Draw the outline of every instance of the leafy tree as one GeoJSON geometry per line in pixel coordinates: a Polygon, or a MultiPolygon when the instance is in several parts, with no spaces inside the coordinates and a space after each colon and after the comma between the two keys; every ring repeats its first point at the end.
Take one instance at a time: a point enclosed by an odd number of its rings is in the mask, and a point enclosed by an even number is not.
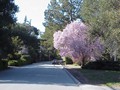
{"type": "Polygon", "coordinates": [[[34,27],[27,24],[16,24],[11,31],[11,36],[14,37],[16,37],[11,40],[15,41],[14,44],[15,47],[19,42],[18,48],[14,48],[15,50],[20,51],[20,50],[17,49],[25,46],[25,48],[27,48],[29,53],[28,53],[32,58],[33,59],[35,60],[35,58],[38,58],[39,51],[40,41],[37,37],[38,35],[38,29],[34,27]],[[18,37],[20,38],[17,38],[18,37]]]}
{"type": "Polygon", "coordinates": [[[23,24],[17,23],[13,28],[14,30],[18,31],[22,30],[21,31],[26,33],[32,36],[38,37],[37,36],[39,35],[39,31],[36,27],[32,26],[28,25],[30,24],[25,23],[23,24]]]}
{"type": "Polygon", "coordinates": [[[45,10],[45,22],[43,23],[45,27],[45,32],[42,37],[43,38],[47,39],[47,43],[49,49],[50,47],[52,50],[53,46],[53,42],[52,44],[53,37],[52,37],[54,32],[57,30],[62,30],[66,25],[72,21],[77,19],[80,18],[80,13],[79,15],[80,9],[81,0],[51,0],[49,5],[48,6],[47,10],[45,10]]]}
{"type": "Polygon", "coordinates": [[[21,55],[19,52],[21,51],[24,44],[23,45],[23,41],[18,37],[20,36],[12,36],[11,39],[11,52],[9,52],[8,57],[9,60],[19,60],[21,55]]]}
{"type": "Polygon", "coordinates": [[[103,47],[101,43],[99,38],[96,38],[95,42],[91,42],[88,35],[88,31],[87,27],[84,23],[80,22],[72,22],[71,24],[67,25],[65,29],[62,30],[64,31],[59,31],[54,33],[54,47],[60,51],[60,55],[66,57],[70,57],[73,61],[74,62],[80,63],[84,65],[85,60],[89,59],[93,57],[97,59],[99,58],[102,53],[103,47]]]}
{"type": "MultiPolygon", "coordinates": [[[[78,14],[80,10],[80,8],[81,0],[51,0],[50,5],[49,3],[48,8],[45,12],[45,21],[44,25],[50,27],[48,26],[54,25],[58,26],[58,28],[56,30],[59,28],[60,30],[62,26],[64,29],[64,27],[66,24],[71,22],[72,21],[78,19],[76,18],[80,18],[80,15],[78,14]]],[[[55,26],[51,26],[53,27],[55,26]]]]}
{"type": "Polygon", "coordinates": [[[114,56],[114,60],[116,60],[116,56],[117,56],[120,50],[119,44],[120,44],[119,40],[120,40],[119,34],[120,32],[120,24],[119,26],[120,20],[120,0],[83,0],[82,7],[81,5],[81,10],[80,15],[81,13],[82,18],[85,22],[86,23],[88,24],[91,30],[90,30],[92,37],[96,37],[97,36],[102,37],[102,38],[104,42],[108,52],[106,53],[109,53],[111,58],[114,56]]]}
{"type": "Polygon", "coordinates": [[[16,19],[15,14],[18,10],[18,7],[14,4],[14,0],[0,0],[0,53],[1,57],[0,60],[2,58],[6,58],[8,53],[10,53],[12,50],[11,46],[12,48],[11,41],[11,33],[10,35],[11,31],[9,30],[11,27],[11,25],[15,23],[16,19]]]}
{"type": "Polygon", "coordinates": [[[19,40],[19,36],[18,36],[13,37],[15,36],[11,37],[12,43],[14,47],[14,50],[12,51],[17,52],[20,50],[21,50],[21,46],[23,45],[23,42],[20,38],[19,40]]]}
{"type": "Polygon", "coordinates": [[[18,10],[18,7],[14,4],[14,0],[0,0],[0,23],[1,21],[0,25],[0,29],[7,26],[7,27],[14,23],[16,21],[15,14],[18,10]]]}
{"type": "Polygon", "coordinates": [[[0,59],[5,58],[8,56],[6,55],[12,51],[12,48],[10,36],[10,30],[6,29],[1,29],[0,32],[0,53],[1,57],[0,55],[1,58],[0,59]]]}

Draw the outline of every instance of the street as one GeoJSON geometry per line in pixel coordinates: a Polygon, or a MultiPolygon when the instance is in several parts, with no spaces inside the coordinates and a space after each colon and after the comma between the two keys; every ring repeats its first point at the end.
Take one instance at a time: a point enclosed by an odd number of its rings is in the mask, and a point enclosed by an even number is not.
{"type": "Polygon", "coordinates": [[[43,63],[38,63],[26,66],[20,67],[13,67],[10,69],[3,71],[0,72],[0,90],[31,90],[113,90],[107,87],[103,87],[88,85],[78,85],[78,84],[77,80],[70,75],[70,73],[69,73],[65,70],[64,69],[61,65],[52,65],[51,62],[41,62],[43,63]]]}

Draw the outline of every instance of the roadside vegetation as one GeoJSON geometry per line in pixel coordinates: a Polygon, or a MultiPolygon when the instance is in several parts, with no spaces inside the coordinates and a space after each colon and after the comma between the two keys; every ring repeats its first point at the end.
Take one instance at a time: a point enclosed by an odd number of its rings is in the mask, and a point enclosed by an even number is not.
{"type": "Polygon", "coordinates": [[[14,0],[1,0],[0,3],[0,70],[7,69],[9,65],[10,66],[21,66],[37,62],[44,60],[49,60],[49,54],[47,50],[46,50],[44,46],[42,46],[42,42],[44,42],[44,40],[40,38],[37,37],[40,36],[40,32],[36,27],[32,26],[31,25],[31,20],[28,20],[27,16],[25,16],[23,23],[17,23],[17,18],[15,14],[19,11],[19,6],[15,5],[14,0]]]}
{"type": "Polygon", "coordinates": [[[87,78],[89,84],[98,85],[104,85],[114,87],[120,87],[120,71],[116,71],[104,70],[91,70],[81,69],[79,70],[85,78],[87,78]]]}

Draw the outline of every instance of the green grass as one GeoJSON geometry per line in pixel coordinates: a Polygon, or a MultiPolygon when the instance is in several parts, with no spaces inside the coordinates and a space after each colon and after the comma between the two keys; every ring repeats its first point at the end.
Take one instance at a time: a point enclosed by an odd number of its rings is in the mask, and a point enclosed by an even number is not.
{"type": "Polygon", "coordinates": [[[101,70],[89,70],[81,69],[80,72],[88,79],[88,83],[93,84],[97,84],[111,86],[120,86],[120,71],[115,71],[101,70]]]}

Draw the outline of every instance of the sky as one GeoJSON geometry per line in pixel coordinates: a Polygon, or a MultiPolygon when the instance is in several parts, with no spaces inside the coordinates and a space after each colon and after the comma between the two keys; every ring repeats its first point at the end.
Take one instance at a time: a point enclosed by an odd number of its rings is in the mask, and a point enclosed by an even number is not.
{"type": "Polygon", "coordinates": [[[43,25],[42,24],[44,21],[44,12],[47,8],[48,4],[50,1],[51,0],[15,0],[15,4],[18,5],[19,9],[19,11],[20,12],[16,13],[16,16],[18,21],[16,22],[23,23],[24,21],[25,16],[27,16],[27,19],[30,20],[31,18],[31,25],[36,27],[37,28],[41,31],[44,32],[45,29],[43,25]]]}

